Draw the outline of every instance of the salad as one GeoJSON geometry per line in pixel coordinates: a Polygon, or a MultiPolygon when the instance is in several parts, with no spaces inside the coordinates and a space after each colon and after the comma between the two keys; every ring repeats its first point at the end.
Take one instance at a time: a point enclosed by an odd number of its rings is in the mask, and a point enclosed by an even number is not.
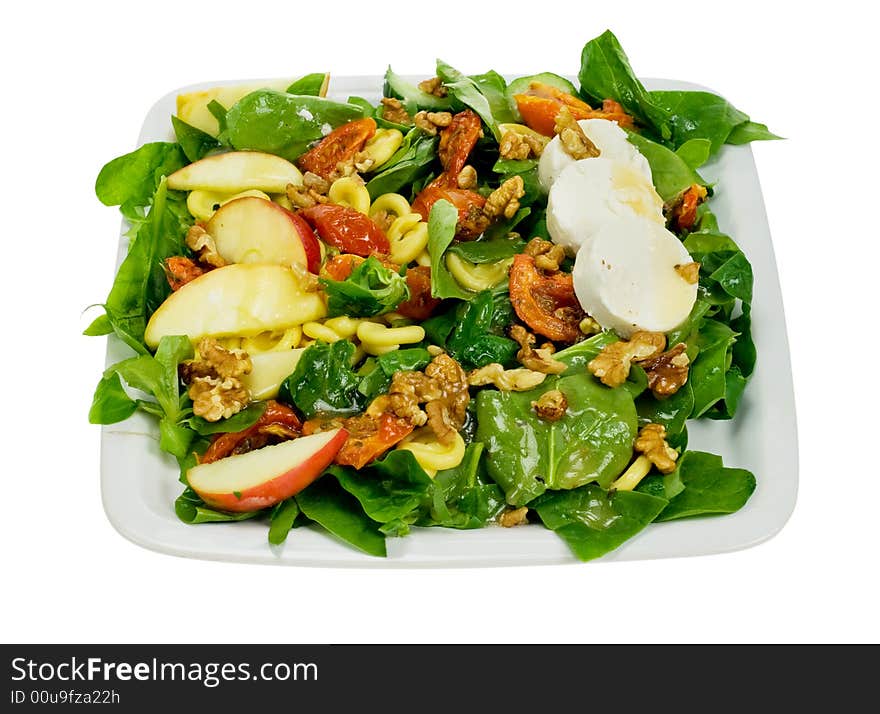
{"type": "Polygon", "coordinates": [[[438,59],[435,76],[414,83],[388,69],[380,101],[328,99],[328,74],[180,94],[171,124],[177,140],[149,143],[104,165],[95,184],[101,202],[119,207],[128,225],[128,249],[100,315],[85,331],[125,342],[132,355],[105,370],[96,390],[89,420],[100,425],[121,422],[140,409],[157,418],[159,447],[179,464],[181,487],[175,513],[189,525],[263,519],[271,544],[280,544],[311,523],[373,556],[385,556],[386,538],[406,536],[413,527],[544,527],[557,533],[581,561],[603,556],[654,522],[736,512],[756,488],[751,472],[725,466],[718,455],[687,449],[689,419],[733,419],[756,362],[750,324],[753,275],[748,260],[732,238],[722,232],[711,210],[712,188],[698,170],[726,145],[778,138],[720,97],[703,91],[649,91],[639,82],[615,36],[608,31],[584,45],[577,85],[549,71],[508,81],[495,71],[467,76],[438,59]]]}

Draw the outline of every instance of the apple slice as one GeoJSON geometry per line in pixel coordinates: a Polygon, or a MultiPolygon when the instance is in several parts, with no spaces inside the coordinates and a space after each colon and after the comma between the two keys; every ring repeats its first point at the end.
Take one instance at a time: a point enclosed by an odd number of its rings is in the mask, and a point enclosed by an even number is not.
{"type": "Polygon", "coordinates": [[[267,508],[300,492],[318,478],[330,464],[348,436],[346,429],[339,428],[298,438],[242,454],[232,455],[210,463],[195,466],[187,471],[187,480],[191,488],[210,506],[227,511],[248,512],[267,508]]]}
{"type": "Polygon", "coordinates": [[[169,295],[150,318],[145,331],[145,343],[154,349],[164,335],[188,335],[193,342],[204,336],[254,336],[262,332],[282,332],[293,326],[320,319],[326,315],[326,306],[318,293],[305,291],[301,277],[292,269],[277,265],[245,264],[232,264],[205,273],[169,295]]]}
{"type": "Polygon", "coordinates": [[[251,354],[252,369],[250,373],[240,377],[243,386],[247,388],[253,400],[258,401],[275,398],[283,381],[293,373],[305,348],[299,348],[251,354]]]}
{"type": "Polygon", "coordinates": [[[168,176],[167,183],[168,187],[175,190],[191,191],[197,189],[221,192],[230,194],[255,189],[270,193],[284,193],[288,184],[302,185],[303,177],[298,168],[290,162],[272,154],[254,151],[233,151],[206,157],[184,167],[168,176]]]}
{"type": "Polygon", "coordinates": [[[252,92],[261,89],[270,89],[283,92],[296,80],[292,79],[275,79],[252,83],[248,83],[226,86],[213,87],[205,90],[196,91],[178,95],[176,100],[177,112],[178,117],[189,124],[215,137],[219,134],[219,126],[217,120],[207,107],[211,101],[218,101],[226,110],[230,108],[243,97],[252,92]]]}
{"type": "Polygon", "coordinates": [[[316,274],[320,268],[320,250],[318,241],[313,231],[302,218],[276,204],[258,197],[242,197],[223,204],[214,214],[206,226],[207,232],[213,237],[219,254],[229,263],[264,263],[290,266],[296,263],[316,274]]]}

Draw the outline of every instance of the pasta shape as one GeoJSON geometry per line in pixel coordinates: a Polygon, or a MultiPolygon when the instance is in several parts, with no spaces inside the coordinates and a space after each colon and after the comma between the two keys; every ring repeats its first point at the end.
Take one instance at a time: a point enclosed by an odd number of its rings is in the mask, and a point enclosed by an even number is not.
{"type": "Polygon", "coordinates": [[[396,218],[412,213],[410,205],[405,197],[396,193],[387,193],[379,196],[375,199],[370,207],[369,212],[370,217],[375,220],[380,213],[387,214],[396,218]]]}
{"type": "Polygon", "coordinates": [[[353,176],[338,178],[332,183],[328,192],[328,197],[333,203],[351,208],[363,214],[368,214],[370,210],[370,197],[365,185],[361,179],[353,176]]]}
{"type": "Polygon", "coordinates": [[[366,352],[373,355],[383,354],[399,348],[401,344],[414,344],[422,341],[425,336],[425,331],[421,326],[413,325],[402,327],[391,328],[379,323],[364,321],[358,326],[356,334],[366,352]]]}
{"type": "Polygon", "coordinates": [[[454,468],[460,464],[464,458],[465,452],[465,444],[461,435],[456,432],[454,441],[448,446],[438,441],[433,431],[425,427],[414,432],[402,441],[397,448],[410,451],[423,469],[433,478],[438,471],[454,468]]]}
{"type": "Polygon", "coordinates": [[[468,261],[453,253],[448,253],[445,257],[447,268],[458,283],[464,288],[477,292],[492,288],[507,279],[512,259],[503,260],[491,263],[475,264],[468,261]]]}
{"type": "Polygon", "coordinates": [[[428,243],[428,224],[424,222],[419,214],[409,213],[398,217],[393,221],[387,232],[387,236],[390,244],[390,254],[391,260],[399,265],[406,265],[417,258],[426,248],[428,243]]]}
{"type": "Polygon", "coordinates": [[[365,158],[372,160],[369,170],[375,170],[390,160],[394,154],[400,147],[403,142],[403,135],[398,129],[377,129],[373,137],[368,140],[364,146],[363,153],[365,158]]]}

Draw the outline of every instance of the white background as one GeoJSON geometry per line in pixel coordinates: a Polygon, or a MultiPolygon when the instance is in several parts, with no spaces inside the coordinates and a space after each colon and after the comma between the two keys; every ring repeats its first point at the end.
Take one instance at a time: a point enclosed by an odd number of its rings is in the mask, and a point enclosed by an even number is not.
{"type": "Polygon", "coordinates": [[[861,2],[809,3],[571,3],[506,3],[472,2],[249,3],[213,1],[209,3],[153,2],[130,12],[124,3],[16,3],[5,9],[0,54],[4,82],[0,120],[2,203],[2,436],[0,639],[9,642],[64,642],[675,641],[877,641],[880,637],[877,603],[879,502],[877,485],[878,261],[877,187],[878,127],[876,27],[861,2]],[[790,336],[801,446],[800,494],[794,515],[778,537],[756,548],[728,555],[650,562],[508,569],[419,571],[288,569],[183,560],[142,550],[115,533],[102,512],[99,488],[99,430],[85,420],[91,393],[103,364],[104,340],[79,336],[94,315],[81,310],[105,297],[111,281],[120,217],[94,199],[93,181],[104,161],[132,149],[145,112],[159,96],[178,86],[213,79],[288,76],[327,69],[338,74],[380,74],[390,62],[399,72],[429,74],[438,53],[464,71],[576,73],[582,44],[608,27],[615,31],[640,75],[683,79],[712,87],[788,140],[754,145],[778,260],[790,336]]]}

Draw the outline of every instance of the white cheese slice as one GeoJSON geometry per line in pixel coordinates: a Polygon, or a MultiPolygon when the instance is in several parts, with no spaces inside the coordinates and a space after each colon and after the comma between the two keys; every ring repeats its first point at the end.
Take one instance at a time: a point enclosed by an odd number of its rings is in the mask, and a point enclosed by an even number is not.
{"type": "Polygon", "coordinates": [[[577,254],[573,271],[574,288],[581,307],[605,328],[613,330],[625,339],[640,330],[666,333],[678,327],[690,314],[697,296],[697,285],[689,283],[675,270],[675,266],[691,263],[692,259],[680,240],[663,226],[639,216],[622,216],[608,221],[577,254]]]}
{"type": "MultiPolygon", "coordinates": [[[[626,132],[619,127],[617,122],[604,119],[587,119],[577,121],[584,132],[600,151],[600,157],[624,164],[644,174],[650,183],[652,179],[650,166],[647,160],[627,138],[626,132]]],[[[576,161],[565,151],[557,135],[548,144],[543,151],[539,163],[539,181],[545,191],[549,191],[563,170],[576,161]]]]}
{"type": "Polygon", "coordinates": [[[663,202],[648,177],[628,164],[615,161],[609,158],[599,157],[572,162],[564,169],[555,182],[548,197],[547,215],[547,228],[552,240],[573,254],[606,223],[620,216],[639,216],[660,226],[664,225],[663,202]]]}

